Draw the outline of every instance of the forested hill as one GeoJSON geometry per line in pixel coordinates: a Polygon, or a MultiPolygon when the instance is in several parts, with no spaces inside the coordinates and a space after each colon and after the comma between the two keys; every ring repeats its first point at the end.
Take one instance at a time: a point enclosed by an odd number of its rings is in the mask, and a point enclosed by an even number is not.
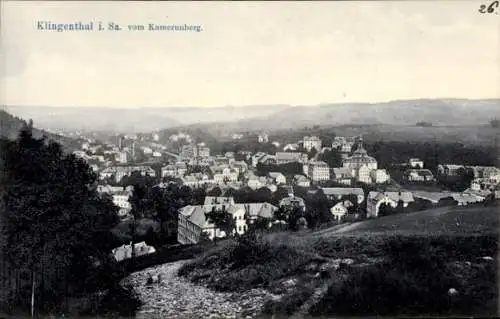
{"type": "MultiPolygon", "coordinates": [[[[14,116],[3,110],[0,110],[0,138],[5,138],[12,139],[16,138],[20,131],[27,123],[26,121],[20,118],[14,116]]],[[[70,152],[78,148],[79,144],[77,140],[46,132],[42,130],[34,128],[33,131],[33,135],[38,138],[45,136],[49,139],[58,142],[63,145],[66,150],[70,152]]],[[[35,128],[37,123],[34,123],[35,128]]]]}

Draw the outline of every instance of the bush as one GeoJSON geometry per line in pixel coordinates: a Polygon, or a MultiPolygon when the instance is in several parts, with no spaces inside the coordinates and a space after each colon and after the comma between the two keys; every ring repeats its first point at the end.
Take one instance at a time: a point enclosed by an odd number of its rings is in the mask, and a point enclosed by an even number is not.
{"type": "Polygon", "coordinates": [[[100,302],[97,309],[95,311],[85,312],[81,315],[104,315],[108,316],[113,315],[117,315],[123,317],[130,317],[134,316],[136,312],[142,304],[139,298],[132,287],[128,287],[116,286],[109,290],[104,297],[100,302]]]}
{"type": "Polygon", "coordinates": [[[495,279],[497,270],[493,263],[487,264],[477,264],[474,258],[482,255],[495,256],[496,245],[492,243],[494,238],[488,236],[464,237],[403,237],[395,236],[387,240],[381,247],[386,255],[386,261],[368,267],[350,268],[348,276],[330,287],[325,297],[313,308],[312,313],[316,315],[324,314],[351,315],[432,315],[444,314],[463,315],[470,314],[495,315],[497,295],[495,279]],[[451,288],[457,289],[459,294],[451,298],[446,292],[451,288]],[[470,269],[466,265],[465,260],[469,261],[470,269]]]}
{"type": "Polygon", "coordinates": [[[314,291],[311,287],[302,286],[297,288],[294,292],[281,300],[276,301],[274,300],[270,300],[265,303],[263,309],[263,314],[285,314],[289,316],[298,311],[301,306],[310,298],[314,291]]]}
{"type": "Polygon", "coordinates": [[[240,237],[222,249],[217,248],[191,263],[185,264],[179,271],[179,275],[187,277],[194,281],[205,281],[209,287],[219,291],[244,291],[257,287],[267,287],[276,280],[299,271],[303,265],[313,258],[313,254],[302,249],[293,241],[275,240],[279,235],[272,236],[257,232],[251,232],[240,237]]]}

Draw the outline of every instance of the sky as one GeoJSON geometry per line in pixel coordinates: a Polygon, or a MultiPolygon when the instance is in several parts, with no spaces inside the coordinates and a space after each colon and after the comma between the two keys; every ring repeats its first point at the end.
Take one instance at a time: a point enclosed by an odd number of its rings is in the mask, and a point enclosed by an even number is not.
{"type": "Polygon", "coordinates": [[[252,2],[89,2],[0,1],[1,40],[0,105],[116,107],[196,107],[287,104],[292,105],[310,105],[351,102],[380,102],[401,99],[440,98],[465,98],[476,99],[500,97],[500,16],[478,13],[480,1],[446,1],[252,2]],[[37,29],[37,21],[49,21],[53,23],[83,23],[114,22],[122,27],[122,31],[75,31],[57,32],[37,29]],[[202,27],[202,32],[160,31],[128,31],[128,24],[196,24],[202,27]]]}

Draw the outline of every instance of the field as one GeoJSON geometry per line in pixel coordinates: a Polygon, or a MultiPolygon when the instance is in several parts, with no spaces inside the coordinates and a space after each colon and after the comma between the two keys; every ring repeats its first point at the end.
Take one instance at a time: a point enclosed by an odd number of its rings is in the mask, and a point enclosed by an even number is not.
{"type": "Polygon", "coordinates": [[[402,215],[397,215],[346,225],[341,225],[316,232],[288,233],[255,233],[236,239],[227,240],[180,269],[179,274],[198,284],[203,284],[217,291],[247,291],[254,288],[263,288],[283,297],[278,300],[269,300],[264,307],[265,314],[279,314],[289,316],[310,314],[315,315],[363,316],[384,315],[480,315],[484,317],[497,317],[497,290],[496,286],[498,214],[496,208],[478,207],[462,208],[442,208],[402,215]]]}
{"type": "Polygon", "coordinates": [[[377,234],[386,235],[444,235],[449,236],[458,235],[497,234],[499,227],[499,216],[497,207],[467,206],[469,207],[443,207],[405,214],[398,214],[381,218],[363,221],[320,231],[310,235],[314,237],[321,236],[356,235],[369,236],[377,234]]]}

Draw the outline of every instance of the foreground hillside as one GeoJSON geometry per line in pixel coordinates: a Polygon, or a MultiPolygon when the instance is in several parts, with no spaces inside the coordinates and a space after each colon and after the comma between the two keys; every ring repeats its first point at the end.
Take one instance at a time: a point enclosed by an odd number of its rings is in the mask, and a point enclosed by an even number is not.
{"type": "Polygon", "coordinates": [[[288,316],[317,315],[356,315],[360,316],[385,315],[480,315],[484,317],[495,317],[497,313],[497,291],[496,287],[498,214],[495,208],[475,207],[473,208],[441,209],[397,216],[391,216],[344,226],[339,226],[317,232],[250,234],[238,239],[232,239],[216,246],[205,254],[181,267],[178,274],[192,282],[220,292],[244,292],[259,288],[280,297],[267,300],[262,306],[262,312],[269,315],[280,314],[288,316]]]}

